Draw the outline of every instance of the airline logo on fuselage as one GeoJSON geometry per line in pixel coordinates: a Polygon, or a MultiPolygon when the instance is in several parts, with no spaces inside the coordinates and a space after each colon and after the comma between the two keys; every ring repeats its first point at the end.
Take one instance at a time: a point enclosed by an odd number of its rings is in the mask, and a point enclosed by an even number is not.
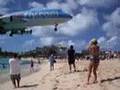
{"type": "Polygon", "coordinates": [[[65,13],[60,10],[32,10],[30,11],[26,11],[24,14],[25,17],[30,18],[71,18],[71,16],[65,13]]]}

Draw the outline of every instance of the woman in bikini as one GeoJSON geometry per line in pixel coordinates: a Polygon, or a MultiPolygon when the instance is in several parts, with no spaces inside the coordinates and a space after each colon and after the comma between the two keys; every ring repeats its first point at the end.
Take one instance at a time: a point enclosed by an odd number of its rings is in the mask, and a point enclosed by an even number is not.
{"type": "Polygon", "coordinates": [[[88,49],[89,50],[90,58],[90,62],[88,71],[88,75],[87,84],[89,84],[90,76],[91,78],[91,74],[93,71],[94,79],[93,83],[97,83],[97,72],[96,72],[99,65],[99,60],[100,62],[99,57],[99,55],[100,49],[98,45],[98,43],[96,39],[92,39],[90,43],[90,45],[88,49]]]}

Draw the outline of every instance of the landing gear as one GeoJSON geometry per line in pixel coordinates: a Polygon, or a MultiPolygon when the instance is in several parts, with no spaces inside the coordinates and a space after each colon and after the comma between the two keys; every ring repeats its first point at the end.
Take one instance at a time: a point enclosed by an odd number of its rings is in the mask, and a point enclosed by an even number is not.
{"type": "Polygon", "coordinates": [[[54,28],[55,33],[57,30],[57,28],[54,28]]]}
{"type": "Polygon", "coordinates": [[[8,32],[9,36],[11,37],[15,34],[21,35],[26,34],[32,34],[32,30],[28,31],[23,30],[20,30],[16,31],[12,31],[8,32]]]}
{"type": "Polygon", "coordinates": [[[55,24],[54,32],[55,30],[55,33],[58,29],[57,28],[58,24],[55,24]]]}
{"type": "Polygon", "coordinates": [[[32,30],[30,30],[29,33],[32,34],[32,30]]]}
{"type": "Polygon", "coordinates": [[[32,34],[32,30],[27,31],[23,30],[22,29],[21,34],[32,34]]]}
{"type": "Polygon", "coordinates": [[[11,38],[13,35],[12,31],[9,35],[11,38]]]}

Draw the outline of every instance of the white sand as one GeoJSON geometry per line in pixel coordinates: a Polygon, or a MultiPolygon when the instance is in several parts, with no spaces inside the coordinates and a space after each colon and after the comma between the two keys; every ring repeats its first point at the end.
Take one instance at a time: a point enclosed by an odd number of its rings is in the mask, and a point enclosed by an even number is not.
{"type": "MultiPolygon", "coordinates": [[[[98,71],[98,83],[94,84],[92,84],[92,77],[91,80],[91,84],[86,86],[87,72],[83,70],[88,66],[89,62],[90,61],[81,61],[77,62],[77,70],[80,70],[77,72],[73,73],[69,73],[69,70],[67,62],[60,62],[56,64],[55,65],[55,70],[51,72],[49,70],[49,66],[48,64],[44,64],[41,69],[40,71],[30,75],[23,78],[22,77],[21,84],[21,88],[15,89],[18,90],[120,90],[120,60],[109,61],[105,60],[107,61],[101,61],[98,71]]],[[[12,85],[10,81],[0,85],[0,90],[14,90],[12,85]]]]}

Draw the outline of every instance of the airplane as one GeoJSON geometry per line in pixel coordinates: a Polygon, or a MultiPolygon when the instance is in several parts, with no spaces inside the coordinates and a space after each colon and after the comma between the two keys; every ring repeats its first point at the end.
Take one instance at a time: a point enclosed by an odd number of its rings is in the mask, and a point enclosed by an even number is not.
{"type": "Polygon", "coordinates": [[[13,36],[13,34],[31,34],[32,32],[32,30],[28,30],[29,27],[38,26],[54,25],[55,25],[54,31],[57,31],[58,24],[60,24],[66,22],[71,19],[72,19],[72,15],[71,15],[67,13],[66,13],[60,9],[54,9],[42,8],[44,9],[38,8],[32,8],[32,9],[24,11],[15,12],[10,14],[5,14],[7,15],[0,16],[0,35],[3,34],[9,34],[9,36],[13,36]]]}

